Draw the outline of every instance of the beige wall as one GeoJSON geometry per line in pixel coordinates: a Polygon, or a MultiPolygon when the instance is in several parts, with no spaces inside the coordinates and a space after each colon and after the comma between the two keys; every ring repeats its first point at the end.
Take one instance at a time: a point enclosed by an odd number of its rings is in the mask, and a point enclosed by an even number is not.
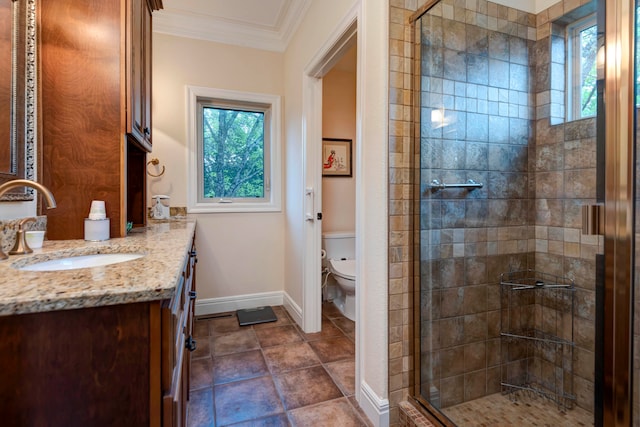
{"type": "MultiPolygon", "coordinates": [[[[352,139],[352,153],[355,153],[356,131],[356,70],[347,70],[339,69],[339,65],[333,69],[323,78],[323,118],[322,129],[324,138],[352,139]]],[[[322,210],[323,214],[322,227],[322,232],[339,231],[355,231],[355,172],[352,158],[352,177],[323,177],[322,182],[322,210]]]]}
{"type": "MultiPolygon", "coordinates": [[[[283,95],[283,54],[153,33],[153,151],[150,157],[157,157],[167,170],[161,178],[148,178],[148,206],[152,205],[150,197],[154,194],[165,194],[171,196],[171,206],[187,206],[187,172],[186,85],[191,85],[232,90],[283,95]]],[[[283,290],[284,279],[283,212],[273,213],[231,213],[197,214],[197,240],[199,260],[197,276],[199,299],[217,298],[283,290]]]]}

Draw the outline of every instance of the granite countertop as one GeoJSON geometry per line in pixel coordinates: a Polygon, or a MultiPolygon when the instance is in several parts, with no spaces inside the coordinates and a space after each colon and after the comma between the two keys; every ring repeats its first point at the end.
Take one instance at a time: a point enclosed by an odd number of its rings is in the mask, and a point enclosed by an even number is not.
{"type": "Polygon", "coordinates": [[[185,219],[165,222],[152,222],[143,230],[136,229],[124,238],[116,238],[101,242],[88,242],[83,240],[45,241],[41,249],[35,249],[30,255],[12,256],[0,262],[0,316],[92,307],[168,299],[172,297],[181,274],[195,231],[195,220],[185,219]],[[70,256],[120,252],[129,253],[145,253],[144,257],[129,261],[105,266],[62,271],[40,272],[22,271],[15,268],[36,262],[70,256]]]}

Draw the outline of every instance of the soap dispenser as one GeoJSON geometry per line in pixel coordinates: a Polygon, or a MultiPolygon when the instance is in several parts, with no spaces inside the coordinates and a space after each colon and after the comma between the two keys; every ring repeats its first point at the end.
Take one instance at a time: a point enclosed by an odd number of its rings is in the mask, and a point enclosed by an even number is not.
{"type": "Polygon", "coordinates": [[[170,219],[170,209],[168,199],[169,201],[170,197],[165,195],[155,195],[151,197],[156,200],[152,210],[152,217],[155,219],[170,219]]]}

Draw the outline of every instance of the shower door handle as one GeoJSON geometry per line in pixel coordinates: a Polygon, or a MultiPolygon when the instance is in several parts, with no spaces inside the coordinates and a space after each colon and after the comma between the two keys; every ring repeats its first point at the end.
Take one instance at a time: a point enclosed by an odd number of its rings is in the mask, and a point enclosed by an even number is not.
{"type": "Polygon", "coordinates": [[[305,220],[312,222],[314,221],[314,210],[315,212],[314,203],[314,189],[308,186],[305,190],[305,220]]]}
{"type": "Polygon", "coordinates": [[[582,235],[604,235],[604,204],[586,204],[582,206],[582,235]]]}

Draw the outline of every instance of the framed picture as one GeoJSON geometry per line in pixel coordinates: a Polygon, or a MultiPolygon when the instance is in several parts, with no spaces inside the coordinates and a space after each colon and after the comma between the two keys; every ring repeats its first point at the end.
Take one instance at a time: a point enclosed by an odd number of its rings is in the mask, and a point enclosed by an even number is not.
{"type": "Polygon", "coordinates": [[[352,139],[345,139],[323,138],[322,144],[323,162],[322,176],[335,176],[352,177],[352,139]]]}

